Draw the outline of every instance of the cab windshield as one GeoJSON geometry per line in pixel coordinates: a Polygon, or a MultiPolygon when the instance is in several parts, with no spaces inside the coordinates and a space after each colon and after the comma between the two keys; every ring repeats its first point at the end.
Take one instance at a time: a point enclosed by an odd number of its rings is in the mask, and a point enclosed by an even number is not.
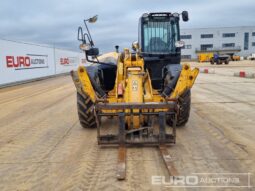
{"type": "Polygon", "coordinates": [[[176,51],[175,42],[179,40],[179,32],[178,21],[175,20],[175,18],[168,18],[170,19],[165,19],[148,21],[143,23],[143,44],[144,50],[142,51],[146,53],[167,54],[172,53],[176,53],[176,51]]]}

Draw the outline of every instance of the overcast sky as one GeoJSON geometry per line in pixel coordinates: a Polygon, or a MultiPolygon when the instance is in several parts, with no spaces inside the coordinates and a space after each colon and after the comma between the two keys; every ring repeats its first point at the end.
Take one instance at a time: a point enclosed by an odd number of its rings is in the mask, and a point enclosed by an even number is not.
{"type": "Polygon", "coordinates": [[[133,41],[137,40],[137,33],[138,20],[142,13],[147,12],[167,11],[172,12],[181,12],[185,10],[189,11],[190,19],[188,23],[181,22],[181,28],[196,28],[207,27],[230,26],[255,26],[255,4],[254,0],[184,0],[100,0],[8,0],[1,0],[0,5],[0,38],[17,40],[28,42],[48,44],[54,44],[58,47],[69,48],[67,49],[78,50],[77,31],[77,27],[82,24],[83,19],[88,18],[96,14],[100,16],[97,23],[90,25],[91,32],[95,42],[96,46],[100,48],[100,52],[113,51],[114,45],[118,44],[121,48],[130,46],[133,41]]]}

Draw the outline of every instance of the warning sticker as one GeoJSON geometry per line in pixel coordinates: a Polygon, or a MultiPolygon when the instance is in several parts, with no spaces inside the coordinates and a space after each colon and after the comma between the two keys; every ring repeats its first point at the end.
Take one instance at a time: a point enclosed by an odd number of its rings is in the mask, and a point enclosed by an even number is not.
{"type": "Polygon", "coordinates": [[[138,89],[138,81],[137,80],[133,80],[132,83],[132,91],[137,91],[138,89]]]}

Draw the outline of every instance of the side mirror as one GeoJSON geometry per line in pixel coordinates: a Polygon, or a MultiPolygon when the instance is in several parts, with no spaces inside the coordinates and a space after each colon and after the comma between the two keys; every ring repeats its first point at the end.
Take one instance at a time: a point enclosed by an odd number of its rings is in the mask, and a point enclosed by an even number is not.
{"type": "Polygon", "coordinates": [[[183,11],[182,14],[182,18],[184,22],[187,22],[189,19],[188,11],[183,11]]]}
{"type": "Polygon", "coordinates": [[[135,51],[139,50],[139,43],[136,41],[135,40],[132,44],[132,49],[135,51]]]}
{"type": "Polygon", "coordinates": [[[175,44],[176,48],[183,48],[185,46],[185,42],[183,41],[176,41],[175,44]]]}
{"type": "Polygon", "coordinates": [[[80,49],[83,51],[88,51],[91,47],[91,45],[87,43],[84,43],[80,44],[80,49]]]}
{"type": "Polygon", "coordinates": [[[99,49],[97,48],[90,48],[90,49],[85,51],[87,56],[98,56],[99,54],[99,49]]]}
{"type": "Polygon", "coordinates": [[[93,17],[88,19],[88,22],[91,23],[95,23],[97,21],[98,17],[98,15],[97,15],[93,16],[93,17]]]}

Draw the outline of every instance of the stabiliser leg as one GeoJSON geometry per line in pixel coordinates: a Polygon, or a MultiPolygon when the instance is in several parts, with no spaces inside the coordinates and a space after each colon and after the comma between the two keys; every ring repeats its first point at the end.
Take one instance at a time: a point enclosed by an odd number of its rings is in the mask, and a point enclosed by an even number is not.
{"type": "Polygon", "coordinates": [[[126,137],[125,130],[125,115],[124,113],[120,113],[119,116],[119,147],[118,156],[117,173],[117,179],[120,180],[124,180],[126,177],[126,154],[125,137],[126,137]]]}

